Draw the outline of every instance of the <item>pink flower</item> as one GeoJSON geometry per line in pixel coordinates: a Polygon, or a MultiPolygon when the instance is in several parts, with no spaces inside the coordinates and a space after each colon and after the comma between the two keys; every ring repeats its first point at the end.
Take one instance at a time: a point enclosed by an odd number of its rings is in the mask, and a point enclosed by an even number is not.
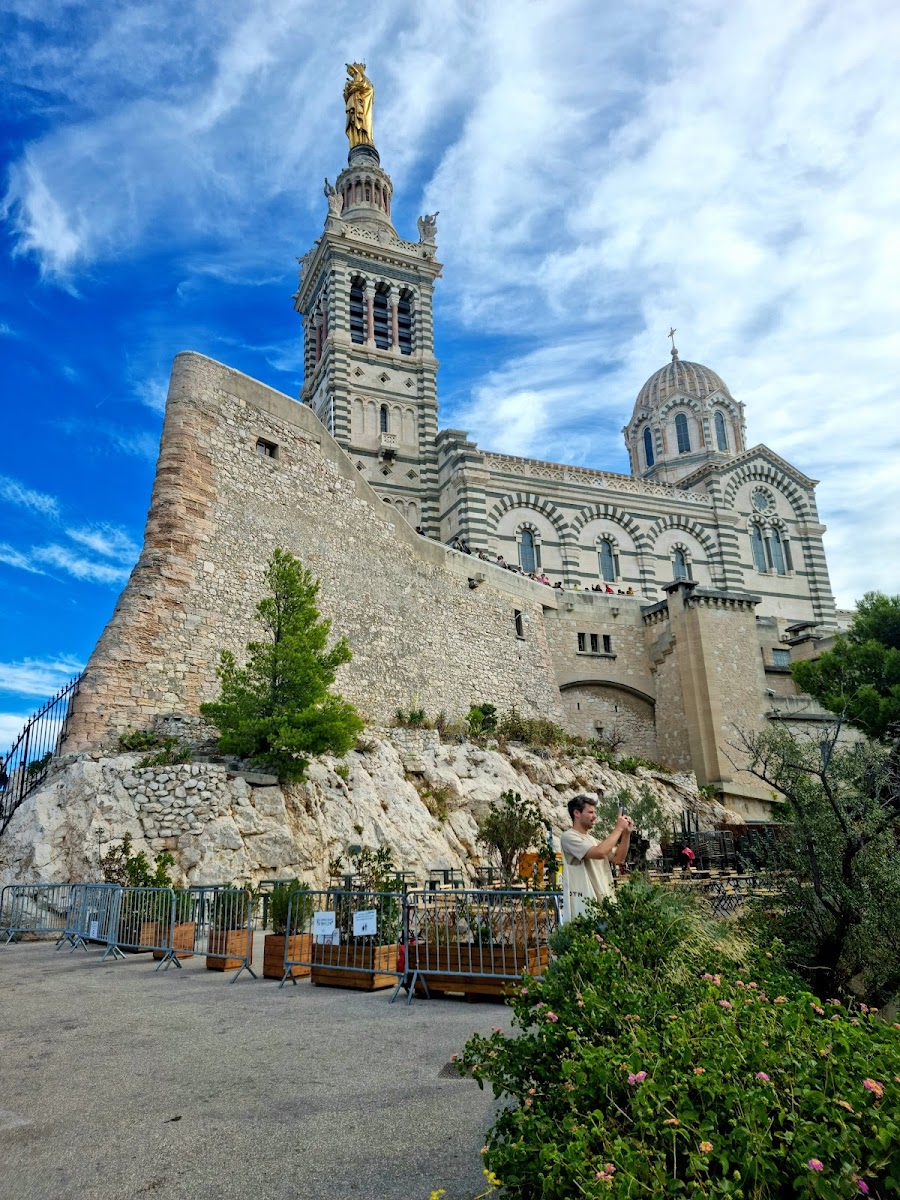
{"type": "Polygon", "coordinates": [[[869,1008],[865,1003],[861,1003],[859,1007],[860,1007],[860,1009],[863,1013],[867,1013],[869,1012],[869,1008]]]}
{"type": "Polygon", "coordinates": [[[703,1153],[710,1153],[713,1149],[713,1145],[709,1140],[704,1140],[699,1143],[699,1150],[703,1153]]]}
{"type": "Polygon", "coordinates": [[[856,1177],[855,1180],[859,1192],[868,1196],[870,1190],[868,1185],[863,1179],[856,1177]]]}
{"type": "Polygon", "coordinates": [[[494,1026],[493,1028],[492,1026],[492,1032],[496,1033],[500,1033],[502,1028],[494,1026]]]}
{"type": "Polygon", "coordinates": [[[824,1164],[819,1159],[811,1158],[807,1164],[810,1169],[817,1172],[821,1172],[824,1168],[824,1164]]]}
{"type": "Polygon", "coordinates": [[[756,1080],[768,1083],[770,1081],[770,1077],[764,1072],[757,1072],[755,1076],[756,1080]]]}
{"type": "Polygon", "coordinates": [[[732,1004],[728,1001],[723,999],[718,1002],[719,1006],[720,1006],[726,1009],[732,1009],[732,1004]]]}
{"type": "Polygon", "coordinates": [[[459,1061],[460,1055],[455,1053],[450,1056],[450,1062],[455,1062],[459,1061]]]}
{"type": "Polygon", "coordinates": [[[824,1009],[814,1003],[810,1005],[817,1014],[825,1016],[824,1009]]]}
{"type": "Polygon", "coordinates": [[[545,1015],[547,1020],[553,1023],[558,1022],[558,1016],[554,1013],[552,1011],[548,1011],[545,1015]]]}
{"type": "Polygon", "coordinates": [[[787,997],[783,996],[779,996],[774,999],[774,1004],[783,1004],[787,1002],[787,997]]]}
{"type": "Polygon", "coordinates": [[[873,1079],[867,1078],[862,1082],[865,1089],[872,1092],[877,1098],[881,1098],[884,1093],[884,1085],[873,1079]]]}
{"type": "Polygon", "coordinates": [[[693,1067],[693,1073],[698,1076],[705,1073],[705,1068],[699,1067],[693,1067]]]}
{"type": "Polygon", "coordinates": [[[642,1071],[635,1074],[629,1074],[628,1079],[628,1083],[632,1085],[642,1083],[647,1077],[647,1071],[642,1071]]]}

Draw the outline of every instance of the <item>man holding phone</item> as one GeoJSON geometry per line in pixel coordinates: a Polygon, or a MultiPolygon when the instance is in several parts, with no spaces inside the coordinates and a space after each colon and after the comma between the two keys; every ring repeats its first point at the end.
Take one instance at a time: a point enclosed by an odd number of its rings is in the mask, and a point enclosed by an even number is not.
{"type": "Polygon", "coordinates": [[[613,831],[601,842],[589,834],[597,819],[596,802],[586,795],[579,795],[570,800],[567,805],[572,825],[562,836],[564,910],[562,920],[567,921],[584,913],[588,901],[615,897],[610,861],[620,865],[625,862],[634,825],[630,817],[621,808],[613,831]]]}

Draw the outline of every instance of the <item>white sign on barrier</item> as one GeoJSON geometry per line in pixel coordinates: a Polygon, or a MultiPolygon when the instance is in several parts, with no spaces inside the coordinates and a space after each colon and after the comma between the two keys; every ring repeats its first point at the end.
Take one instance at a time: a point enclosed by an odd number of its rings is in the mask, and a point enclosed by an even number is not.
{"type": "Polygon", "coordinates": [[[377,910],[363,910],[353,914],[353,932],[354,936],[358,936],[373,935],[377,933],[377,910]]]}
{"type": "Polygon", "coordinates": [[[336,926],[335,911],[321,911],[314,913],[313,928],[314,934],[318,937],[323,937],[334,933],[336,926]]]}
{"type": "Polygon", "coordinates": [[[95,920],[90,922],[88,936],[90,940],[97,940],[99,937],[99,921],[95,920]]]}

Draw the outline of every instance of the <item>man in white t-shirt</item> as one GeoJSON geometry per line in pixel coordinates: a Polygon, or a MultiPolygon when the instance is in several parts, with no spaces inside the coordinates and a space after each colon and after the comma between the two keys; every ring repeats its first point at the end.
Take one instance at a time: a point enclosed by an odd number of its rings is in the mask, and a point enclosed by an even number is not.
{"type": "Polygon", "coordinates": [[[587,795],[579,795],[570,800],[567,806],[573,826],[560,836],[563,861],[563,887],[564,899],[562,920],[567,921],[584,913],[587,901],[614,898],[614,891],[610,860],[619,865],[625,862],[634,825],[630,817],[621,812],[612,833],[601,842],[589,834],[597,818],[596,803],[587,795]]]}

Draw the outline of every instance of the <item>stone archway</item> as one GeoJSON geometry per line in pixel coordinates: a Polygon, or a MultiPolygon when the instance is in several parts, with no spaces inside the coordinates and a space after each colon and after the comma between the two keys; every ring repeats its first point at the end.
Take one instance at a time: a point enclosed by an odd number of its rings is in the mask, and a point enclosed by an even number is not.
{"type": "Polygon", "coordinates": [[[633,687],[610,680],[596,679],[579,679],[560,684],[560,690],[569,730],[588,738],[623,738],[618,754],[635,755],[656,761],[658,757],[655,722],[655,702],[652,696],[633,687]]]}

